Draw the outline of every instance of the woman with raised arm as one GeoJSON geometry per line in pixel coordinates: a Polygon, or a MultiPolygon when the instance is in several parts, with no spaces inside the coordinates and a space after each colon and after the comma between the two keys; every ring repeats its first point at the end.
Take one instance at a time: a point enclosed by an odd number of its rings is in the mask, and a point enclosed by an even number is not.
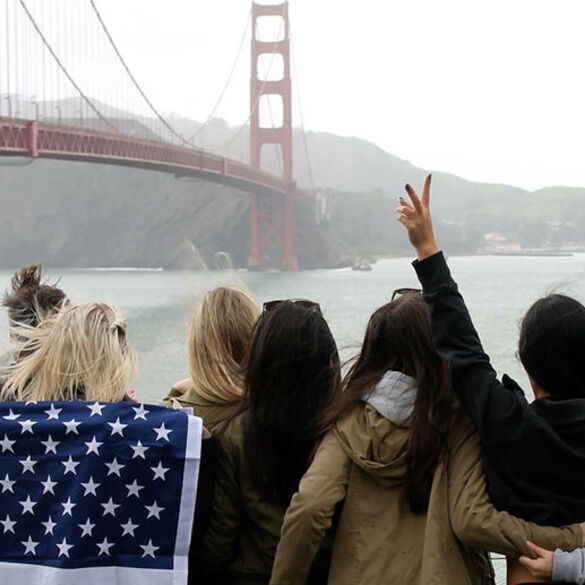
{"type": "Polygon", "coordinates": [[[494,508],[487,497],[478,442],[472,424],[455,405],[451,392],[448,368],[433,346],[428,309],[419,293],[408,292],[375,311],[368,324],[360,353],[345,379],[340,399],[329,408],[323,427],[325,435],[285,517],[270,585],[304,585],[309,568],[338,503],[344,502],[334,542],[329,581],[330,585],[369,585],[374,583],[474,585],[494,583],[490,564],[485,554],[472,549],[489,550],[517,556],[526,550],[526,538],[539,539],[545,542],[580,546],[583,536],[579,525],[566,529],[548,529],[524,522],[494,508]]]}
{"type": "MultiPolygon", "coordinates": [[[[297,491],[300,479],[308,467],[317,442],[324,412],[336,398],[339,387],[340,367],[336,344],[318,305],[305,299],[265,302],[263,312],[254,330],[246,370],[242,411],[217,435],[218,451],[217,476],[213,507],[204,541],[204,557],[210,567],[227,569],[229,581],[214,581],[238,584],[268,583],[284,515],[293,493],[297,491]]],[[[319,584],[326,578],[327,559],[315,566],[313,576],[319,584]]]]}
{"type": "Polygon", "coordinates": [[[188,358],[191,377],[176,384],[162,402],[170,406],[175,402],[182,406],[191,407],[196,415],[201,417],[206,428],[213,433],[239,409],[243,395],[244,361],[249,345],[253,329],[259,315],[259,309],[255,300],[247,293],[236,288],[222,286],[206,293],[198,303],[195,316],[189,330],[188,341],[188,358]]]}
{"type": "MultiPolygon", "coordinates": [[[[518,385],[506,376],[499,380],[482,346],[462,297],[434,237],[429,205],[431,176],[425,180],[421,199],[410,185],[405,186],[411,202],[401,198],[397,218],[406,228],[418,258],[413,264],[423,288],[423,295],[430,308],[433,334],[438,351],[446,358],[451,368],[453,388],[458,399],[472,419],[479,434],[490,497],[498,508],[539,524],[559,525],[585,519],[585,418],[585,307],[574,299],[558,294],[548,295],[535,302],[523,317],[518,348],[521,361],[529,377],[536,400],[529,402],[518,385]]],[[[515,562],[509,566],[509,576],[516,584],[535,580],[515,562]]]]}

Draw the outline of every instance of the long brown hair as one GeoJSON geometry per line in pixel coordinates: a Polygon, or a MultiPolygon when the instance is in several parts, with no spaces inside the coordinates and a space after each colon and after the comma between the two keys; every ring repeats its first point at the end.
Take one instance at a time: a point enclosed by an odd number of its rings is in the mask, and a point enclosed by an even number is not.
{"type": "Polygon", "coordinates": [[[432,337],[428,308],[420,295],[416,293],[408,293],[379,308],[372,314],[367,327],[361,350],[343,381],[343,393],[327,412],[323,432],[331,429],[338,420],[363,402],[388,370],[399,371],[415,379],[417,391],[413,412],[410,423],[411,433],[408,445],[407,471],[404,489],[404,497],[413,513],[420,513],[426,511],[435,468],[446,451],[446,437],[453,408],[453,401],[447,364],[437,353],[432,337]]]}
{"type": "Polygon", "coordinates": [[[245,431],[245,446],[248,466],[257,486],[272,500],[287,506],[309,464],[317,442],[324,412],[336,398],[340,385],[340,364],[335,340],[319,309],[305,307],[290,301],[284,301],[278,307],[263,314],[258,321],[252,339],[245,382],[244,408],[248,409],[245,431]]]}

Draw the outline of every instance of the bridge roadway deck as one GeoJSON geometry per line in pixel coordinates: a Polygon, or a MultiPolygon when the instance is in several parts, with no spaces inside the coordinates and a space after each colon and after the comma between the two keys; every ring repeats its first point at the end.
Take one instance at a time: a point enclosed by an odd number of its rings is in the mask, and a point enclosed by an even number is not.
{"type": "Polygon", "coordinates": [[[142,139],[120,134],[106,133],[82,128],[9,118],[0,118],[0,156],[19,156],[37,158],[46,158],[118,165],[172,173],[178,176],[192,176],[220,182],[257,195],[283,195],[294,190],[294,186],[279,177],[253,168],[240,162],[208,153],[204,151],[154,140],[142,139]]]}

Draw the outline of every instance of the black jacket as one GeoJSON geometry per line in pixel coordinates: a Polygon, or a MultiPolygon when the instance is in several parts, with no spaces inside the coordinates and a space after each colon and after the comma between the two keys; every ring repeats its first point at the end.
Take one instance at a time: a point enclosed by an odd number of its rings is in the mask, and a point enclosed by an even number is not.
{"type": "Polygon", "coordinates": [[[529,404],[520,387],[506,375],[499,381],[482,346],[462,297],[451,275],[442,252],[413,264],[423,288],[423,295],[430,307],[434,340],[438,350],[449,362],[452,372],[452,384],[457,397],[476,425],[480,438],[489,493],[496,507],[527,520],[549,525],[562,525],[585,520],[585,399],[562,400],[539,399],[529,404]]]}

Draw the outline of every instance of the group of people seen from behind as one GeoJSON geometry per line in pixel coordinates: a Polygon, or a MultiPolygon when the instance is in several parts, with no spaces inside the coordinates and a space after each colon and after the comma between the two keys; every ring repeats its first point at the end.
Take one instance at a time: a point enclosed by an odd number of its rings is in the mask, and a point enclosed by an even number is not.
{"type": "MultiPolygon", "coordinates": [[[[161,401],[170,408],[189,408],[204,421],[204,437],[189,562],[189,582],[280,585],[313,584],[487,585],[495,581],[489,552],[506,555],[509,585],[541,583],[585,583],[585,435],[585,307],[570,297],[554,293],[536,301],[523,318],[517,350],[535,395],[532,402],[509,376],[499,380],[484,351],[463,299],[434,236],[429,204],[431,180],[428,176],[420,196],[408,185],[397,212],[418,258],[412,263],[422,290],[400,289],[369,318],[360,351],[343,371],[335,341],[318,303],[307,299],[273,300],[260,307],[248,292],[230,287],[215,288],[200,299],[188,335],[189,378],[177,383],[161,401]]],[[[132,387],[138,369],[123,316],[113,305],[95,302],[73,305],[58,287],[44,282],[38,264],[19,270],[2,302],[8,311],[13,349],[2,358],[1,400],[79,400],[113,402],[136,399],[132,387]]]]}

